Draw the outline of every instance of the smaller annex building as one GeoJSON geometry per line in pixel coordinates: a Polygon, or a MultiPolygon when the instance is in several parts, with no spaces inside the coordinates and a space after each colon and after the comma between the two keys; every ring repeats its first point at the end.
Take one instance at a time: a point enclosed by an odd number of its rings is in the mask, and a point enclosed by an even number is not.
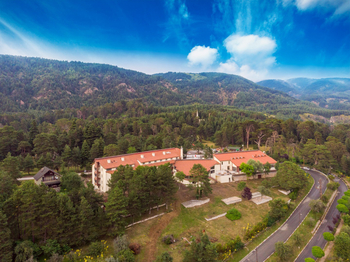
{"type": "Polygon", "coordinates": [[[183,172],[186,176],[186,178],[181,182],[184,184],[191,184],[190,180],[191,178],[190,170],[192,169],[195,164],[200,164],[207,170],[208,174],[215,170],[214,168],[217,163],[218,165],[218,162],[214,160],[204,159],[185,159],[183,160],[177,160],[173,166],[173,171],[174,175],[178,172],[183,172]]]}
{"type": "Polygon", "coordinates": [[[44,184],[50,187],[54,187],[52,188],[59,187],[61,183],[60,177],[62,176],[53,170],[47,167],[44,167],[40,169],[34,177],[34,180],[37,185],[44,184]]]}
{"type": "MultiPolygon", "coordinates": [[[[210,176],[218,181],[222,183],[233,181],[247,180],[245,173],[241,172],[239,168],[242,163],[247,163],[251,159],[261,162],[263,164],[270,163],[271,167],[270,171],[267,177],[272,177],[276,175],[276,170],[274,165],[278,162],[263,152],[259,150],[254,150],[252,151],[243,151],[233,152],[214,154],[213,159],[218,162],[211,171],[210,176]]],[[[256,178],[260,178],[265,174],[261,173],[258,173],[256,178]]]]}

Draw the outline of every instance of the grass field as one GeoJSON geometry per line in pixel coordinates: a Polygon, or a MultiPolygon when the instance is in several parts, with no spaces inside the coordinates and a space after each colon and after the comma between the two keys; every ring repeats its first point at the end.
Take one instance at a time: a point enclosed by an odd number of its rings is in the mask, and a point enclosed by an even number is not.
{"type": "MultiPolygon", "coordinates": [[[[198,236],[199,232],[205,230],[209,237],[218,243],[225,243],[231,239],[240,236],[243,240],[244,232],[244,228],[248,224],[253,225],[261,221],[268,212],[269,208],[268,203],[257,205],[250,201],[244,200],[242,202],[228,206],[221,201],[221,199],[234,196],[240,196],[242,192],[237,190],[237,183],[229,183],[225,184],[217,184],[213,185],[213,193],[210,197],[210,202],[202,206],[188,209],[181,206],[181,210],[179,210],[179,215],[175,217],[161,233],[161,237],[157,241],[157,255],[167,252],[170,252],[175,262],[182,260],[184,252],[190,245],[182,238],[190,239],[198,236]],[[206,219],[226,212],[233,207],[237,208],[242,214],[241,220],[231,221],[225,217],[207,222],[206,219]],[[167,235],[173,235],[178,242],[171,245],[167,245],[162,242],[162,238],[167,235]]],[[[157,221],[149,221],[149,227],[143,224],[135,226],[127,232],[130,241],[142,244],[147,243],[147,238],[150,228],[157,221]]],[[[255,193],[263,179],[246,181],[248,187],[255,193]]],[[[290,198],[280,193],[275,187],[271,191],[271,197],[276,198],[281,198],[287,201],[290,198]]],[[[186,195],[187,200],[194,198],[194,193],[186,189],[178,193],[186,195]]],[[[136,257],[136,261],[145,261],[142,253],[136,257]]],[[[272,231],[265,236],[265,232],[260,236],[265,237],[274,232],[272,231]]]]}

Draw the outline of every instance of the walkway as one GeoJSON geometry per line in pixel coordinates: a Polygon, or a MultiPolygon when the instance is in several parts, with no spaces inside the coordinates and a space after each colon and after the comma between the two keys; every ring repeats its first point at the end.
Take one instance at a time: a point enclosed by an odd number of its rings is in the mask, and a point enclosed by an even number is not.
{"type": "Polygon", "coordinates": [[[327,242],[323,237],[323,233],[325,232],[329,232],[328,225],[330,225],[334,228],[334,225],[332,221],[333,219],[339,212],[336,208],[337,204],[338,206],[337,200],[341,198],[343,195],[343,193],[348,189],[343,181],[339,179],[335,179],[334,181],[340,183],[340,187],[338,188],[338,192],[339,192],[336,196],[334,201],[321,225],[311,240],[305,248],[301,253],[299,257],[294,261],[299,262],[304,262],[304,258],[310,257],[314,258],[316,261],[316,259],[312,254],[311,250],[313,246],[320,246],[323,250],[327,242]]]}
{"type": "Polygon", "coordinates": [[[306,171],[315,179],[315,183],[308,195],[296,209],[294,213],[290,216],[283,226],[277,230],[254,250],[240,261],[247,262],[262,262],[266,260],[270,255],[274,253],[275,249],[275,243],[279,241],[285,242],[299,225],[301,221],[305,218],[310,209],[309,204],[310,200],[314,199],[318,199],[320,196],[319,181],[322,181],[322,194],[325,191],[328,180],[325,176],[315,171],[309,170],[311,171],[306,171]]]}

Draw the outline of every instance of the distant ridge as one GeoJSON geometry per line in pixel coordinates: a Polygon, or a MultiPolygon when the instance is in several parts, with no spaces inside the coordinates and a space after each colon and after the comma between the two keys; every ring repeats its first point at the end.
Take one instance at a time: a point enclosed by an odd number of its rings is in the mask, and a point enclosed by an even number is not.
{"type": "Polygon", "coordinates": [[[294,79],[283,80],[273,79],[257,82],[257,84],[287,93],[296,98],[312,102],[317,105],[324,108],[340,110],[350,110],[350,78],[323,78],[319,79],[303,78],[292,78],[294,79]]]}

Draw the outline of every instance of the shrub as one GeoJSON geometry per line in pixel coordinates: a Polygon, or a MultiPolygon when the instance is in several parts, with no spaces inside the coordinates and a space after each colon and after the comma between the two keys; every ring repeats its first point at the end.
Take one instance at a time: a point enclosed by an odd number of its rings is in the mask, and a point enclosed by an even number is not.
{"type": "Polygon", "coordinates": [[[175,242],[175,240],[173,236],[174,235],[167,235],[165,236],[164,236],[162,241],[166,244],[169,245],[175,242]]]}
{"type": "Polygon", "coordinates": [[[328,232],[324,232],[323,235],[324,239],[327,241],[333,241],[334,239],[334,235],[333,234],[328,232]]]}
{"type": "Polygon", "coordinates": [[[270,227],[276,223],[276,219],[268,215],[264,218],[264,222],[266,223],[267,227],[270,227]]]}
{"type": "Polygon", "coordinates": [[[165,253],[161,253],[163,254],[157,258],[156,262],[172,262],[173,260],[173,259],[169,253],[167,252],[163,252],[165,253]]]}
{"type": "Polygon", "coordinates": [[[317,258],[322,258],[325,254],[322,248],[318,246],[313,246],[312,248],[312,252],[313,256],[315,256],[317,258]]]}
{"type": "Polygon", "coordinates": [[[338,199],[337,202],[339,204],[347,205],[348,201],[344,199],[340,198],[342,199],[338,199]]]}
{"type": "Polygon", "coordinates": [[[343,199],[347,201],[350,199],[350,197],[345,195],[343,195],[342,198],[343,199]]]}
{"type": "Polygon", "coordinates": [[[243,196],[241,197],[248,199],[246,200],[250,200],[252,198],[252,194],[250,188],[246,187],[245,187],[241,195],[243,196]]]}
{"type": "Polygon", "coordinates": [[[303,240],[301,235],[299,231],[296,231],[293,235],[292,237],[296,245],[300,246],[302,244],[302,240],[303,240]]]}
{"type": "Polygon", "coordinates": [[[239,182],[237,187],[239,191],[242,191],[246,186],[246,182],[242,181],[240,182],[239,182]]]}
{"type": "Polygon", "coordinates": [[[306,220],[306,224],[311,227],[314,227],[315,225],[315,219],[314,219],[311,217],[310,217],[306,220]]]}
{"type": "Polygon", "coordinates": [[[135,261],[135,257],[133,253],[130,249],[125,249],[121,251],[118,254],[117,258],[118,260],[116,261],[121,262],[133,262],[135,261]]]}
{"type": "Polygon", "coordinates": [[[347,214],[342,217],[343,219],[345,224],[349,226],[350,224],[350,215],[347,214]]]}
{"type": "Polygon", "coordinates": [[[298,195],[298,191],[294,191],[292,192],[288,195],[290,199],[294,201],[297,197],[298,195]]]}
{"type": "Polygon", "coordinates": [[[312,258],[305,258],[304,261],[307,262],[314,262],[316,261],[312,258]]]}
{"type": "Polygon", "coordinates": [[[103,242],[97,241],[96,242],[92,242],[89,246],[87,251],[87,255],[89,256],[96,257],[100,255],[103,251],[105,246],[103,242]]]}
{"type": "Polygon", "coordinates": [[[339,204],[335,207],[337,208],[339,212],[344,213],[349,213],[349,209],[344,205],[343,204],[339,204]]]}
{"type": "Polygon", "coordinates": [[[58,254],[62,254],[63,253],[60,245],[57,241],[57,240],[48,239],[45,245],[43,246],[41,246],[41,248],[45,254],[50,256],[54,254],[54,253],[58,254]]]}
{"type": "Polygon", "coordinates": [[[327,184],[327,188],[333,191],[337,189],[340,185],[338,182],[331,182],[327,184]]]}
{"type": "Polygon", "coordinates": [[[114,239],[113,243],[114,253],[117,254],[121,251],[124,250],[128,249],[129,244],[126,235],[121,235],[123,236],[118,236],[114,239]]]}
{"type": "Polygon", "coordinates": [[[241,214],[237,209],[233,208],[229,210],[226,215],[227,218],[233,221],[233,220],[237,220],[241,218],[242,215],[241,214]]]}
{"type": "Polygon", "coordinates": [[[342,227],[341,232],[348,234],[350,237],[350,227],[346,225],[342,227]]]}
{"type": "Polygon", "coordinates": [[[336,178],[332,175],[330,175],[328,176],[331,181],[332,181],[336,178]]]}
{"type": "Polygon", "coordinates": [[[62,262],[64,258],[63,256],[58,254],[54,253],[47,262],[62,262]]]}
{"type": "Polygon", "coordinates": [[[134,254],[137,255],[141,252],[141,248],[140,244],[136,243],[132,243],[129,245],[129,249],[132,251],[133,251],[134,254]]]}
{"type": "Polygon", "coordinates": [[[273,180],[271,179],[266,179],[262,181],[261,184],[263,186],[266,188],[271,188],[273,185],[273,180]]]}
{"type": "Polygon", "coordinates": [[[316,213],[320,213],[324,212],[324,211],[326,207],[325,205],[321,200],[317,199],[318,200],[311,200],[309,204],[310,207],[312,212],[316,213]]]}
{"type": "Polygon", "coordinates": [[[276,254],[280,259],[280,261],[286,261],[292,254],[292,247],[289,245],[285,243],[281,242],[276,242],[275,245],[275,250],[276,254]]]}
{"type": "Polygon", "coordinates": [[[327,204],[329,200],[329,199],[326,195],[322,195],[321,199],[323,203],[327,204]]]}
{"type": "Polygon", "coordinates": [[[251,230],[247,229],[247,230],[244,237],[247,241],[248,240],[255,236],[256,235],[260,232],[264,230],[267,226],[267,222],[265,221],[261,222],[260,222],[255,225],[251,230]]]}

